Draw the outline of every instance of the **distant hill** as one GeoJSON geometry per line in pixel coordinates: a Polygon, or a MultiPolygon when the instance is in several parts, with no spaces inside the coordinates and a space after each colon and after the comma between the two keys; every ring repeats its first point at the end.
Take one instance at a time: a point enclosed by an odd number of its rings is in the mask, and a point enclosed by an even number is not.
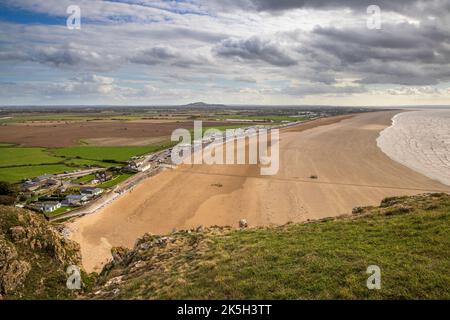
{"type": "Polygon", "coordinates": [[[200,108],[205,107],[224,107],[227,105],[221,104],[212,104],[201,102],[194,102],[196,103],[192,103],[181,106],[184,107],[192,107],[190,108],[196,107],[200,108]]]}

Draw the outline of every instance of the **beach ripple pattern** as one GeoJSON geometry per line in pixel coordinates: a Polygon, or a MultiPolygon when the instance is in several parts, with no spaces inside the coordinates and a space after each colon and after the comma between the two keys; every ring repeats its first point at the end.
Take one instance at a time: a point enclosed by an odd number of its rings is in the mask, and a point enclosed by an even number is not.
{"type": "Polygon", "coordinates": [[[447,185],[450,185],[450,110],[431,110],[429,111],[416,111],[397,114],[392,120],[392,125],[381,132],[377,142],[380,149],[392,159],[424,175],[447,185]]]}

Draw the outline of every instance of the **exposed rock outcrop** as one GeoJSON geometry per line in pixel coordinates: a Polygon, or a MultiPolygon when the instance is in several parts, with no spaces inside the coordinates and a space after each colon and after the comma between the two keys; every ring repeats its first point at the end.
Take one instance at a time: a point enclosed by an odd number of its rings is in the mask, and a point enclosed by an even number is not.
{"type": "Polygon", "coordinates": [[[12,207],[0,206],[0,294],[4,298],[61,298],[74,296],[72,292],[65,287],[66,278],[65,269],[68,265],[80,265],[81,258],[78,244],[63,237],[43,216],[26,210],[12,207]]]}

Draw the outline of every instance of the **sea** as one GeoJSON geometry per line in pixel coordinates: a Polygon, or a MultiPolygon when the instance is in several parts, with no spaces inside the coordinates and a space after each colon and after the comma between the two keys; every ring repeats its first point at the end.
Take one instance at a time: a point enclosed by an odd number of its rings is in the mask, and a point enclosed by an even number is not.
{"type": "Polygon", "coordinates": [[[420,111],[408,111],[395,115],[392,120],[392,125],[381,132],[377,140],[377,144],[382,151],[392,159],[430,178],[450,186],[450,110],[422,110],[420,111]]]}

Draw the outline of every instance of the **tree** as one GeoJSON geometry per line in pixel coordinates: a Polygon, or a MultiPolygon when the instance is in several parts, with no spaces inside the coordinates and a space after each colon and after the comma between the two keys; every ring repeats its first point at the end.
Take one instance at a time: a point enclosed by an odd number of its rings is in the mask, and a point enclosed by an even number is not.
{"type": "Polygon", "coordinates": [[[0,205],[12,205],[16,202],[16,198],[15,196],[1,195],[0,196],[0,205]]]}
{"type": "Polygon", "coordinates": [[[0,181],[0,195],[15,196],[18,194],[18,190],[16,186],[9,183],[8,182],[0,181]]]}

